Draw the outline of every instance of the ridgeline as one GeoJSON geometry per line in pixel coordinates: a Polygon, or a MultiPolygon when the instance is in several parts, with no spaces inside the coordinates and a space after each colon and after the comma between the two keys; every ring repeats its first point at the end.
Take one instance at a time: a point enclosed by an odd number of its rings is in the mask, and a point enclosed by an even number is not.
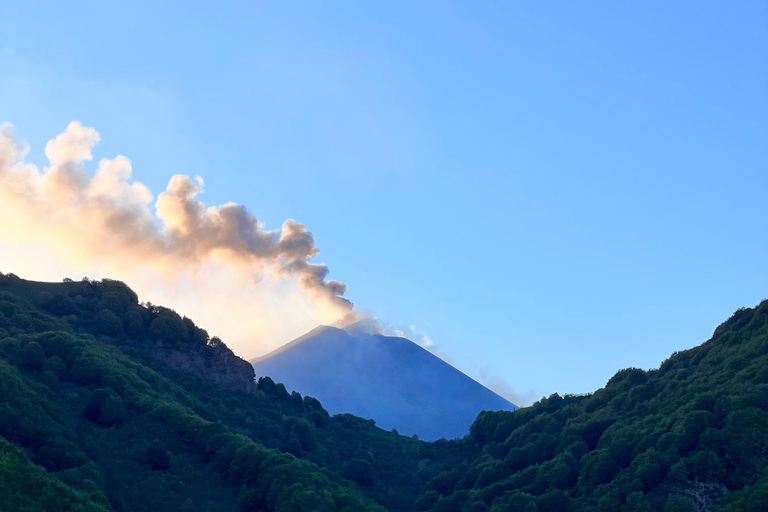
{"type": "Polygon", "coordinates": [[[330,416],[316,399],[290,392],[267,377],[255,380],[252,367],[229,350],[223,342],[169,309],[139,302],[135,293],[118,280],[39,283],[4,274],[0,279],[0,511],[172,511],[177,512],[428,511],[497,512],[513,510],[590,512],[765,511],[768,493],[768,302],[738,311],[701,346],[671,355],[657,370],[622,369],[601,390],[587,396],[552,396],[515,412],[482,412],[465,439],[428,443],[377,428],[373,421],[345,414],[330,416]]]}

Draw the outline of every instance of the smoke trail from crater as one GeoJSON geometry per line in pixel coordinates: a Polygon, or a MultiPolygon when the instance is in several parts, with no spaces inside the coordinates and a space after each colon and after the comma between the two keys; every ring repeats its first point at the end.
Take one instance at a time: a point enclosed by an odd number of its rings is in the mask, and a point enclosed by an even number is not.
{"type": "MultiPolygon", "coordinates": [[[[354,318],[352,303],[343,297],[347,287],[343,283],[327,279],[328,266],[310,261],[319,253],[312,234],[304,225],[289,219],[278,230],[268,230],[244,206],[233,203],[210,207],[198,199],[204,188],[203,178],[177,174],[171,177],[167,189],[155,198],[144,184],[131,180],[132,169],[130,160],[124,156],[100,160],[94,173],[90,176],[85,167],[101,137],[94,129],[72,121],[65,131],[48,142],[44,151],[50,165],[42,169],[24,161],[29,146],[14,137],[12,124],[0,125],[0,263],[6,271],[23,273],[7,264],[25,264],[14,257],[15,252],[44,254],[46,259],[38,264],[65,269],[76,269],[92,276],[96,272],[109,272],[103,276],[123,279],[133,286],[137,281],[147,287],[159,276],[175,283],[179,303],[193,303],[198,292],[208,308],[222,307],[222,316],[237,310],[248,316],[248,297],[257,299],[261,325],[285,321],[296,330],[312,324],[341,322],[354,318]],[[224,293],[241,302],[235,307],[216,295],[224,293]],[[218,285],[205,280],[220,281],[216,293],[210,291],[218,285]]],[[[254,333],[252,337],[279,336],[279,328],[273,326],[254,333]]]]}

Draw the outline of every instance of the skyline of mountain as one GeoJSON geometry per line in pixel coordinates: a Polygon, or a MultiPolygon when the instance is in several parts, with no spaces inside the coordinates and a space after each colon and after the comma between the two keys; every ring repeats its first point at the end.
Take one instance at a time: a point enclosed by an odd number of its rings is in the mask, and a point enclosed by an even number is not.
{"type": "MultiPolygon", "coordinates": [[[[768,301],[736,311],[701,345],[672,354],[655,369],[627,368],[617,371],[604,387],[586,395],[554,394],[520,410],[480,413],[462,439],[427,442],[377,427],[374,422],[351,414],[330,415],[326,405],[307,392],[287,392],[285,385],[265,377],[255,380],[254,366],[238,357],[220,340],[169,308],[139,302],[137,294],[122,282],[110,280],[49,283],[26,281],[11,274],[0,276],[0,474],[0,510],[103,512],[159,511],[242,512],[335,512],[419,512],[535,510],[541,511],[762,512],[768,492],[766,434],[768,427],[768,301]]],[[[451,368],[406,339],[320,327],[276,354],[371,355],[378,348],[376,364],[350,375],[351,382],[372,382],[380,388],[367,394],[372,404],[386,403],[382,382],[370,368],[385,368],[387,354],[398,353],[401,361],[427,361],[426,368],[451,368]]],[[[418,397],[424,389],[403,378],[394,380],[418,397]]],[[[428,372],[398,367],[393,370],[423,378],[428,372]]],[[[438,371],[430,382],[445,382],[438,371]]]]}
{"type": "Polygon", "coordinates": [[[285,385],[288,391],[297,391],[317,398],[331,414],[348,413],[375,420],[377,425],[387,430],[395,429],[401,434],[434,441],[440,438],[452,439],[465,436],[477,415],[484,410],[516,410],[516,406],[417,344],[405,338],[372,333],[363,321],[342,329],[326,326],[319,326],[303,336],[262,357],[252,360],[257,377],[265,375],[285,385]]]}

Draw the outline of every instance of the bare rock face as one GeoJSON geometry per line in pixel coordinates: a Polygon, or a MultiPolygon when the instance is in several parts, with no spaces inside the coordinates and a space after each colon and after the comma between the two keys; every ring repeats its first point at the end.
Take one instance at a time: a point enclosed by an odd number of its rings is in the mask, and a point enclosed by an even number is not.
{"type": "Polygon", "coordinates": [[[721,483],[695,481],[682,483],[666,480],[646,494],[650,504],[658,509],[662,509],[671,500],[678,500],[690,505],[695,512],[711,512],[718,508],[730,498],[732,493],[721,483]]]}
{"type": "Polygon", "coordinates": [[[121,346],[127,346],[176,370],[189,372],[210,380],[224,388],[251,393],[257,392],[253,368],[248,362],[238,357],[217,337],[209,338],[207,332],[198,329],[190,319],[183,319],[171,310],[149,304],[139,304],[137,295],[123,282],[106,279],[99,281],[74,281],[67,279],[61,283],[48,283],[23,280],[14,275],[0,273],[0,291],[7,290],[37,305],[44,312],[60,320],[63,328],[93,332],[101,336],[103,341],[121,346]],[[178,324],[184,332],[183,339],[162,340],[163,334],[153,333],[152,321],[165,314],[178,324]],[[137,332],[124,331],[124,322],[129,314],[134,314],[140,326],[137,332]],[[195,338],[194,332],[205,336],[195,338]]]}
{"type": "Polygon", "coordinates": [[[145,341],[131,345],[147,355],[177,370],[193,373],[201,377],[211,380],[223,388],[251,393],[257,392],[254,369],[251,364],[235,355],[230,349],[223,344],[212,344],[192,350],[181,350],[167,346],[160,342],[145,341]]]}
{"type": "Polygon", "coordinates": [[[395,429],[402,435],[415,435],[424,440],[464,438],[477,415],[484,410],[516,410],[516,406],[410,340],[367,332],[358,325],[345,330],[328,327],[319,327],[302,337],[267,355],[252,361],[257,375],[270,377],[276,382],[282,382],[288,390],[317,398],[330,414],[347,413],[375,420],[377,425],[387,430],[395,429]]]}

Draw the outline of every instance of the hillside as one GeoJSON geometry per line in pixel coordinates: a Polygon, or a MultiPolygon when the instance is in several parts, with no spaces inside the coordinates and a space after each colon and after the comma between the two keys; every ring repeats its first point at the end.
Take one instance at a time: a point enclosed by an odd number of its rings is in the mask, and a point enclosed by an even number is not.
{"type": "Polygon", "coordinates": [[[387,430],[396,429],[401,435],[416,435],[423,440],[452,439],[465,437],[478,414],[485,410],[515,410],[515,406],[418,345],[404,338],[370,334],[352,326],[345,330],[323,326],[265,356],[253,361],[255,372],[283,383],[289,391],[301,391],[319,399],[330,414],[347,413],[375,420],[377,425],[387,430]]]}
{"type": "Polygon", "coordinates": [[[220,511],[383,510],[376,500],[391,510],[410,510],[420,488],[436,474],[473,453],[472,443],[432,445],[378,429],[369,421],[348,415],[331,417],[317,400],[294,393],[266,378],[254,383],[252,366],[237,357],[220,341],[169,309],[139,303],[135,293],[117,281],[34,283],[9,275],[0,278],[0,510],[155,511],[220,511]]]}
{"type": "Polygon", "coordinates": [[[695,348],[673,354],[657,370],[647,371],[631,368],[620,371],[603,388],[588,396],[552,396],[517,412],[482,413],[472,427],[471,437],[482,446],[482,452],[470,465],[441,475],[430,484],[431,489],[422,495],[418,510],[445,511],[505,511],[509,510],[630,512],[662,510],[666,512],[717,510],[739,512],[768,510],[768,301],[763,301],[757,308],[738,310],[729,320],[717,328],[711,340],[695,348]]]}
{"type": "Polygon", "coordinates": [[[765,512],[768,501],[768,300],[754,308],[738,310],[705,344],[673,355],[654,370],[627,369],[619,371],[603,388],[587,396],[552,396],[518,411],[480,413],[466,439],[427,443],[376,427],[373,422],[347,414],[331,416],[317,399],[292,393],[266,376],[255,382],[252,366],[234,355],[222,342],[169,309],[141,303],[125,284],[108,280],[92,282],[37,283],[0,275],[0,511],[102,512],[163,511],[415,511],[498,512],[502,511],[635,512],[765,512]]]}

